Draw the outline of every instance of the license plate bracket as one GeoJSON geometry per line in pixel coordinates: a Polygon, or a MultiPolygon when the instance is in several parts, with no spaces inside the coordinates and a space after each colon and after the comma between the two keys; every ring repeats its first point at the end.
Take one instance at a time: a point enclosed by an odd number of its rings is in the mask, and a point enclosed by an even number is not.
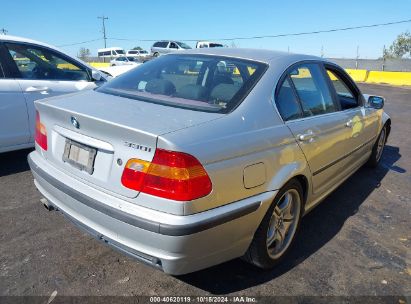
{"type": "Polygon", "coordinates": [[[94,166],[95,158],[97,153],[97,149],[88,146],[74,141],[66,138],[65,146],[63,155],[62,159],[64,163],[65,162],[82,171],[84,171],[92,175],[94,171],[94,166]]]}

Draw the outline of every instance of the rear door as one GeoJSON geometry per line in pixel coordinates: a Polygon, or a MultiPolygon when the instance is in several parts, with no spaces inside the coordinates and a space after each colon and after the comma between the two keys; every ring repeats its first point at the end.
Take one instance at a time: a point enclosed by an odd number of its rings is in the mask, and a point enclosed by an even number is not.
{"type": "Polygon", "coordinates": [[[340,110],[336,103],[322,68],[319,64],[310,62],[297,65],[291,68],[279,89],[276,98],[277,107],[286,124],[294,135],[306,158],[312,173],[313,194],[321,194],[341,178],[341,171],[345,163],[343,160],[345,155],[350,149],[347,141],[350,136],[350,129],[345,126],[350,117],[340,110]]]}
{"type": "Polygon", "coordinates": [[[4,44],[7,51],[6,55],[12,64],[11,68],[23,93],[26,103],[28,117],[30,130],[30,140],[32,141],[34,137],[34,132],[35,114],[34,101],[45,98],[87,89],[93,89],[96,85],[91,79],[90,70],[64,55],[48,48],[31,44],[14,42],[4,44]]]}
{"type": "Polygon", "coordinates": [[[6,51],[3,45],[0,42],[0,152],[10,149],[19,145],[23,145],[29,142],[30,136],[27,107],[24,96],[18,83],[9,72],[9,63],[6,59],[6,51]]]}

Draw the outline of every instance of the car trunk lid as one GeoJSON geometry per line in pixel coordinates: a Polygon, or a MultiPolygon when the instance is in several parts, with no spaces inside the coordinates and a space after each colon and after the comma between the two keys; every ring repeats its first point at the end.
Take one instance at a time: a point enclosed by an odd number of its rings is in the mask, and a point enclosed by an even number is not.
{"type": "Polygon", "coordinates": [[[137,196],[138,192],[125,187],[120,183],[125,163],[132,158],[136,158],[152,162],[156,148],[158,136],[219,118],[221,114],[199,112],[154,104],[106,94],[93,91],[79,93],[62,96],[36,102],[36,106],[39,111],[42,123],[46,126],[49,148],[44,154],[51,163],[60,169],[88,183],[98,186],[101,190],[132,198],[137,196]]]}

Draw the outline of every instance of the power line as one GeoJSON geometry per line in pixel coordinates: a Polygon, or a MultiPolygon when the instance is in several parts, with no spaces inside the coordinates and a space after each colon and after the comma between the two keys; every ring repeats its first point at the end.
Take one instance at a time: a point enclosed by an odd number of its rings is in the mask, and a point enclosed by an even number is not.
{"type": "Polygon", "coordinates": [[[97,38],[99,39],[94,39],[80,42],[72,43],[71,44],[59,45],[56,47],[65,47],[79,45],[92,42],[99,41],[103,39],[101,38],[97,38]]]}
{"type": "MultiPolygon", "coordinates": [[[[359,26],[322,30],[307,32],[290,33],[282,34],[271,35],[257,36],[244,37],[226,38],[215,38],[203,39],[205,38],[197,39],[179,39],[180,41],[195,42],[201,40],[218,40],[222,41],[245,40],[257,39],[268,38],[275,38],[291,36],[296,36],[316,34],[345,31],[360,29],[365,28],[369,28],[387,26],[406,23],[411,23],[411,18],[406,20],[396,21],[391,22],[359,26]]],[[[106,37],[104,19],[103,20],[103,38],[96,39],[79,42],[68,44],[58,46],[61,47],[73,46],[87,43],[97,41],[104,39],[105,41],[105,47],[106,45],[106,40],[128,41],[151,42],[159,41],[165,39],[134,39],[122,38],[106,37]]],[[[108,19],[108,17],[103,16],[97,18],[104,18],[108,19]]]]}
{"type": "MultiPolygon", "coordinates": [[[[247,40],[269,38],[275,38],[293,36],[297,36],[317,34],[334,32],[354,30],[358,29],[378,27],[407,23],[411,22],[411,18],[406,20],[396,21],[384,23],[356,26],[351,27],[337,28],[322,30],[313,31],[307,32],[287,33],[271,35],[252,36],[246,37],[221,38],[213,38],[203,39],[205,38],[197,39],[180,39],[180,41],[195,42],[195,41],[204,40],[232,41],[235,40],[247,40]]],[[[152,42],[158,41],[163,39],[137,39],[117,38],[113,38],[109,37],[108,39],[110,40],[131,41],[152,42]]]]}
{"type": "Polygon", "coordinates": [[[107,40],[106,33],[105,24],[105,20],[108,20],[108,17],[107,17],[103,15],[104,16],[99,16],[96,18],[101,19],[102,19],[103,33],[104,45],[105,49],[107,47],[106,40],[107,40]]]}

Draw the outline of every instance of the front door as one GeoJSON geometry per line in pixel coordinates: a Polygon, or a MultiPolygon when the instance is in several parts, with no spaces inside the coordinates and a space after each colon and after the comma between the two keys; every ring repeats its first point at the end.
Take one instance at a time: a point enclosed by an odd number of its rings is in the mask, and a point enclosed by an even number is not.
{"type": "Polygon", "coordinates": [[[30,132],[30,140],[34,141],[35,110],[33,101],[45,98],[93,88],[97,85],[91,79],[90,72],[84,67],[73,61],[69,58],[48,48],[24,43],[5,43],[10,59],[14,65],[15,72],[18,84],[22,91],[26,102],[30,132]]]}

